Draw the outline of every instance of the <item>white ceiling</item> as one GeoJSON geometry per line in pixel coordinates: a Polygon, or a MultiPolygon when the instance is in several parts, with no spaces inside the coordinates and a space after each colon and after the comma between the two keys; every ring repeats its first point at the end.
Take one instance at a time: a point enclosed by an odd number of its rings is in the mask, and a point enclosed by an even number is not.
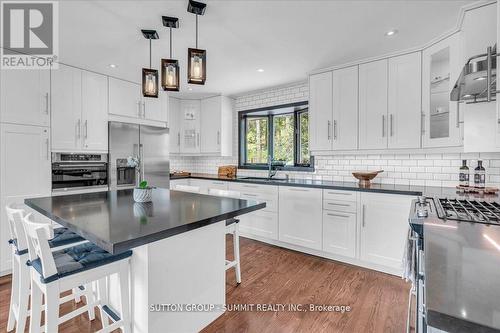
{"type": "Polygon", "coordinates": [[[206,14],[199,17],[199,48],[207,49],[207,80],[205,86],[190,85],[193,92],[187,90],[186,70],[187,48],[195,46],[195,16],[187,12],[187,0],[172,1],[60,1],[60,58],[62,62],[134,81],[140,82],[140,67],[148,67],[149,57],[148,41],[141,36],[140,29],[157,29],[161,39],[153,41],[153,68],[159,68],[160,59],[169,57],[168,30],[162,26],[161,15],[180,17],[180,28],[173,31],[174,58],[179,59],[181,66],[181,93],[188,93],[237,95],[249,91],[304,80],[312,70],[419,46],[455,27],[460,7],[473,1],[298,1],[250,1],[244,0],[234,1],[208,0],[206,14]],[[385,37],[384,32],[395,28],[400,32],[392,38],[385,37]],[[118,66],[115,70],[108,67],[112,63],[118,66]],[[258,68],[264,69],[263,73],[256,72],[258,68]]]}

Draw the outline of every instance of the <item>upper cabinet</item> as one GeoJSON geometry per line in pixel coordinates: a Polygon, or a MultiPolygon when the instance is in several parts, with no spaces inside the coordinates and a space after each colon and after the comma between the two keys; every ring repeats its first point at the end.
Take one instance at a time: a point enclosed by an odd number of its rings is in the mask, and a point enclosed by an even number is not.
{"type": "Polygon", "coordinates": [[[334,71],[332,72],[333,80],[333,126],[332,130],[333,142],[333,150],[350,150],[358,148],[358,66],[354,66],[334,71]]]}
{"type": "Polygon", "coordinates": [[[460,124],[460,103],[450,101],[450,93],[459,75],[462,68],[459,43],[459,32],[423,50],[422,58],[422,115],[424,123],[422,129],[423,147],[435,147],[458,146],[462,144],[460,124]]]}
{"type": "Polygon", "coordinates": [[[0,122],[41,126],[50,126],[50,70],[18,69],[20,70],[1,70],[0,95],[1,107],[0,122]]]}
{"type": "Polygon", "coordinates": [[[310,75],[309,82],[310,87],[309,94],[310,140],[310,147],[311,151],[327,151],[332,150],[332,145],[333,139],[332,134],[333,112],[333,82],[332,71],[318,74],[310,75]]]}
{"type": "Polygon", "coordinates": [[[110,77],[108,78],[109,95],[109,113],[113,115],[138,119],[167,122],[168,97],[165,92],[160,92],[158,98],[143,98],[140,85],[135,83],[110,77]]]}
{"type": "Polygon", "coordinates": [[[388,142],[388,148],[420,148],[421,142],[421,52],[418,52],[392,58],[389,58],[388,67],[388,128],[387,132],[388,142]]]}
{"type": "Polygon", "coordinates": [[[196,155],[205,155],[232,156],[233,132],[233,117],[234,101],[230,98],[223,96],[216,96],[200,100],[180,100],[172,98],[169,104],[170,132],[170,143],[171,153],[177,154],[196,155]]]}
{"type": "Polygon", "coordinates": [[[107,110],[108,104],[107,77],[102,75],[59,64],[59,69],[53,69],[51,75],[52,116],[51,120],[52,130],[52,150],[73,152],[82,151],[107,151],[108,145],[108,128],[107,123],[108,115],[107,110]]]}
{"type": "Polygon", "coordinates": [[[387,148],[388,126],[387,112],[388,102],[388,59],[382,60],[359,65],[359,149],[383,149],[387,148]]]}

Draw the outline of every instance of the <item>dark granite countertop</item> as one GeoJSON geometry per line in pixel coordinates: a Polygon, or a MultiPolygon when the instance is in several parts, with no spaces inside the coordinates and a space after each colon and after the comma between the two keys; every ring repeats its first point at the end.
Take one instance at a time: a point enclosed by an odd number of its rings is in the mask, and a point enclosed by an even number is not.
{"type": "Polygon", "coordinates": [[[171,175],[171,180],[187,178],[237,182],[270,185],[319,188],[326,189],[371,192],[418,196],[423,194],[428,195],[453,195],[457,190],[453,188],[430,187],[407,185],[379,184],[375,183],[368,187],[362,187],[356,182],[346,182],[306,179],[298,179],[294,178],[286,179],[281,179],[278,177],[269,181],[265,179],[257,179],[254,177],[238,176],[234,178],[218,176],[219,175],[200,173],[193,173],[188,176],[181,176],[171,175]]]}
{"type": "Polygon", "coordinates": [[[25,204],[45,216],[64,226],[111,253],[116,253],[182,233],[257,210],[264,208],[266,204],[255,201],[219,197],[175,191],[157,188],[153,190],[153,201],[149,203],[135,203],[133,199],[133,190],[124,190],[26,199],[25,204]]]}
{"type": "Polygon", "coordinates": [[[424,225],[425,274],[427,322],[430,326],[450,332],[500,332],[500,226],[432,219],[427,219],[424,225]]]}

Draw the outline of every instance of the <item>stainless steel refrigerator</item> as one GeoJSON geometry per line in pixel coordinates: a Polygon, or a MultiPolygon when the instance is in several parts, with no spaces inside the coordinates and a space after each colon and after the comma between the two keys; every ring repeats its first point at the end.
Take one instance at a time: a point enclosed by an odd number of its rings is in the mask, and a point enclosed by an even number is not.
{"type": "Polygon", "coordinates": [[[150,186],[165,188],[169,188],[169,130],[165,128],[141,125],[116,122],[109,122],[109,188],[113,190],[128,188],[132,188],[137,184],[138,178],[138,174],[135,167],[126,162],[129,157],[135,157],[141,162],[139,163],[141,178],[147,181],[150,186]]]}

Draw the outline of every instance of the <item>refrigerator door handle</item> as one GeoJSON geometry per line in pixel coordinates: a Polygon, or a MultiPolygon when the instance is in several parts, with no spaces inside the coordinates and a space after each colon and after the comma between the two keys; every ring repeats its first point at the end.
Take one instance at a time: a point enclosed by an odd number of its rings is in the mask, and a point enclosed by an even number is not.
{"type": "Polygon", "coordinates": [[[139,151],[140,169],[139,182],[144,180],[144,153],[143,144],[139,144],[139,151]]]}

